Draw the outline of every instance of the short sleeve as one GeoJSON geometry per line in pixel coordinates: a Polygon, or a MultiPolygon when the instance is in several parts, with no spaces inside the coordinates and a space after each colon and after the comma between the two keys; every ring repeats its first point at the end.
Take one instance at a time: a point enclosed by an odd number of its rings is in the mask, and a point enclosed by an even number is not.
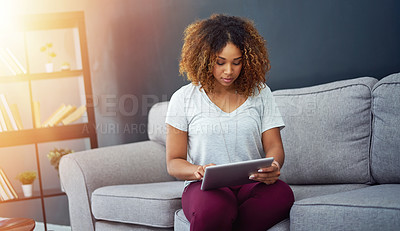
{"type": "Polygon", "coordinates": [[[261,92],[260,96],[262,97],[263,106],[262,125],[262,132],[266,131],[273,128],[278,127],[281,129],[283,129],[285,125],[283,119],[281,115],[278,107],[275,101],[275,99],[271,91],[267,85],[261,92]]]}
{"type": "Polygon", "coordinates": [[[187,132],[188,130],[188,122],[186,113],[185,108],[185,98],[182,93],[184,93],[183,92],[179,90],[173,94],[168,105],[165,124],[166,123],[174,127],[179,130],[187,132]]]}

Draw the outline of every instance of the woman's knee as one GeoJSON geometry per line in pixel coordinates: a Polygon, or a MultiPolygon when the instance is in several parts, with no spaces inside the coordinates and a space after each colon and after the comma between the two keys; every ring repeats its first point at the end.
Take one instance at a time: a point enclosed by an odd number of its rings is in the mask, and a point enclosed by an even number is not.
{"type": "Polygon", "coordinates": [[[191,197],[190,206],[186,207],[186,212],[184,207],[184,211],[186,216],[190,222],[192,226],[197,228],[194,230],[219,230],[213,227],[217,227],[221,230],[231,227],[233,223],[237,216],[237,202],[235,197],[231,190],[224,190],[216,190],[196,192],[196,197],[191,197]]]}
{"type": "Polygon", "coordinates": [[[217,190],[205,191],[201,199],[199,197],[199,202],[196,207],[196,211],[197,215],[200,215],[212,219],[215,217],[227,217],[231,217],[236,215],[237,205],[237,201],[235,195],[229,190],[224,190],[221,189],[217,190]]]}
{"type": "Polygon", "coordinates": [[[293,192],[289,185],[284,182],[280,180],[279,180],[275,183],[277,183],[277,188],[278,194],[279,194],[283,197],[283,201],[286,201],[288,205],[289,206],[291,207],[295,200],[293,192]]]}
{"type": "MultiPolygon", "coordinates": [[[[270,207],[274,207],[276,206],[280,208],[285,210],[290,208],[294,202],[294,197],[293,192],[289,186],[284,181],[278,180],[275,184],[267,185],[263,183],[259,183],[252,187],[248,189],[248,198],[253,198],[260,202],[257,203],[266,204],[270,207]]],[[[242,199],[247,200],[246,197],[242,199]]]]}

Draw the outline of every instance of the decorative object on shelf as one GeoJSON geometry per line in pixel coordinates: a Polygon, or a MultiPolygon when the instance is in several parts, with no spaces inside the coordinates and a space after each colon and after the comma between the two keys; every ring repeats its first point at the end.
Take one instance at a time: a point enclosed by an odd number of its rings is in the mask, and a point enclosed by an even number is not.
{"type": "Polygon", "coordinates": [[[63,62],[61,66],[61,70],[63,71],[67,71],[70,70],[70,63],[68,62],[63,62]]]}
{"type": "Polygon", "coordinates": [[[47,57],[47,62],[45,66],[46,68],[46,72],[53,72],[54,70],[54,65],[52,61],[52,59],[56,57],[56,54],[53,50],[52,52],[53,44],[51,43],[46,43],[44,47],[43,45],[40,49],[41,52],[45,52],[47,57]]]}
{"type": "Polygon", "coordinates": [[[54,64],[52,63],[46,63],[45,66],[46,72],[50,73],[54,71],[54,64]]]}
{"type": "Polygon", "coordinates": [[[22,187],[23,193],[25,197],[32,197],[33,187],[33,183],[37,176],[37,173],[34,171],[26,171],[17,175],[17,179],[22,183],[22,187]]]}
{"type": "MultiPolygon", "coordinates": [[[[51,165],[53,165],[57,172],[57,173],[59,177],[59,165],[61,158],[65,155],[67,155],[74,152],[73,150],[69,149],[60,149],[54,148],[53,150],[49,151],[49,153],[47,155],[51,165]]],[[[60,183],[61,191],[65,192],[61,182],[61,178],[60,180],[60,183]]]]}
{"type": "Polygon", "coordinates": [[[59,165],[60,161],[63,156],[74,152],[73,150],[69,149],[65,149],[59,148],[61,149],[54,148],[54,149],[50,151],[47,155],[48,158],[50,162],[50,164],[54,166],[58,173],[59,165]]]}

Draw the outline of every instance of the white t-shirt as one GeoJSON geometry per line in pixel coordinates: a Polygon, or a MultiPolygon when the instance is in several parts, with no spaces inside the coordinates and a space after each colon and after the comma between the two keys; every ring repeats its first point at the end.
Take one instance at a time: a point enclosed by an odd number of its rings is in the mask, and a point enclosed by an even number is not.
{"type": "Polygon", "coordinates": [[[246,101],[233,112],[227,113],[223,111],[211,101],[203,89],[191,83],[182,87],[173,94],[169,103],[166,119],[166,123],[180,130],[188,133],[188,141],[187,158],[188,162],[198,165],[203,165],[212,163],[217,164],[221,164],[263,158],[265,155],[262,144],[262,133],[269,129],[277,127],[283,128],[284,124],[281,115],[270,90],[267,86],[254,96],[248,97],[246,101]]]}

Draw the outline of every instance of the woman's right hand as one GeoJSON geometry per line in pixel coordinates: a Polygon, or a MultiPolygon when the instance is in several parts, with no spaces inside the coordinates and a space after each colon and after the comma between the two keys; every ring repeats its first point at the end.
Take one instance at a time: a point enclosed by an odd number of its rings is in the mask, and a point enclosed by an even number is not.
{"type": "Polygon", "coordinates": [[[202,180],[203,176],[204,176],[205,170],[207,167],[215,165],[216,164],[210,163],[212,164],[202,165],[203,166],[199,165],[194,173],[195,178],[198,180],[202,180]]]}

